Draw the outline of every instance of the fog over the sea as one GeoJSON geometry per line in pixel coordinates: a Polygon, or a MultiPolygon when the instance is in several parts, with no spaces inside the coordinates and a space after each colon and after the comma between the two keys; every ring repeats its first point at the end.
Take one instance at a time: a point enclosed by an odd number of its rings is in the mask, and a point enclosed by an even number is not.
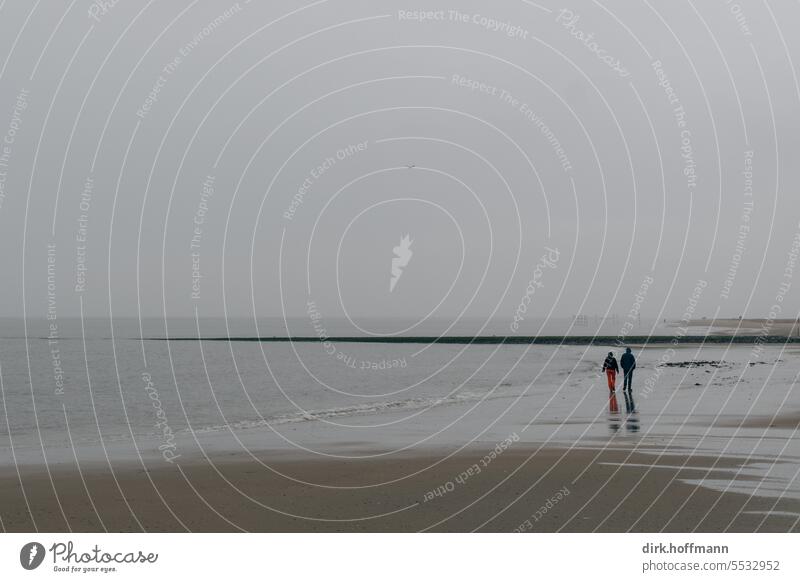
{"type": "Polygon", "coordinates": [[[0,316],[44,318],[52,308],[61,317],[86,316],[308,316],[310,300],[322,318],[352,317],[356,325],[371,317],[479,317],[511,322],[522,301],[529,317],[625,314],[640,303],[642,317],[682,318],[700,280],[705,284],[694,315],[795,318],[800,310],[800,268],[792,264],[800,243],[800,87],[798,82],[800,5],[796,2],[531,2],[520,0],[446,3],[337,0],[248,2],[201,1],[96,3],[82,1],[0,3],[0,316]]]}

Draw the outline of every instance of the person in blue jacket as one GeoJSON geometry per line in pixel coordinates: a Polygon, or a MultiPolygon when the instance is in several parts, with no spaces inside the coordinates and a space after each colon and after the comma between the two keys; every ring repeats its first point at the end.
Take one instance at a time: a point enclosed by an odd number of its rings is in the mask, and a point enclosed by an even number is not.
{"type": "Polygon", "coordinates": [[[636,367],[636,360],[630,348],[627,348],[625,354],[622,355],[620,362],[623,372],[624,377],[623,386],[623,393],[625,397],[627,411],[632,413],[634,409],[634,405],[632,393],[632,384],[633,372],[636,367]]]}

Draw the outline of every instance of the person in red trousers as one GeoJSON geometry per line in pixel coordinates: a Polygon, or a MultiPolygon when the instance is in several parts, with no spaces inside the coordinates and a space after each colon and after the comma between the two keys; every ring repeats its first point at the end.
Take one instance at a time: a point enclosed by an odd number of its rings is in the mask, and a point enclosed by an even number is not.
{"type": "Polygon", "coordinates": [[[603,364],[603,370],[606,374],[610,393],[610,412],[618,412],[618,407],[615,393],[616,383],[616,376],[619,371],[619,367],[616,359],[614,356],[613,352],[609,352],[603,364]]]}

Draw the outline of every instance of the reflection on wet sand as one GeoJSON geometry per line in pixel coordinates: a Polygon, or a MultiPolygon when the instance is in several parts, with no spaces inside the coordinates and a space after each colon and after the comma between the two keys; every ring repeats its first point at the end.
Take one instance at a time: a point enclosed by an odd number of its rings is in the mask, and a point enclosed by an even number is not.
{"type": "Polygon", "coordinates": [[[626,408],[626,412],[631,413],[635,412],[635,405],[633,397],[632,391],[623,389],[623,393],[625,400],[626,408]]]}
{"type": "Polygon", "coordinates": [[[617,400],[615,391],[611,391],[609,399],[609,412],[613,414],[614,413],[618,413],[619,411],[618,401],[617,400]]]}
{"type": "Polygon", "coordinates": [[[621,413],[618,411],[609,411],[608,420],[609,429],[612,434],[619,432],[624,422],[626,432],[637,433],[640,429],[640,421],[638,413],[621,413]]]}
{"type": "Polygon", "coordinates": [[[626,418],[626,429],[630,432],[634,433],[639,432],[640,428],[639,418],[637,413],[633,410],[626,418]]]}

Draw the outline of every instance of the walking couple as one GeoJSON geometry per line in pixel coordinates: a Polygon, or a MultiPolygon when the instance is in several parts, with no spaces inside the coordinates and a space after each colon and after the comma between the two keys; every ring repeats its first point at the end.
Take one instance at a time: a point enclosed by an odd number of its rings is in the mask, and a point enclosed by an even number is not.
{"type": "MultiPolygon", "coordinates": [[[[630,348],[626,348],[626,353],[621,356],[620,363],[624,373],[623,393],[625,398],[626,408],[626,412],[635,412],[632,391],[632,384],[633,372],[636,367],[636,360],[630,348]]],[[[609,352],[603,364],[603,371],[607,374],[608,385],[610,392],[611,412],[617,412],[617,404],[615,392],[616,386],[616,377],[619,371],[619,366],[613,352],[609,352]]]]}

